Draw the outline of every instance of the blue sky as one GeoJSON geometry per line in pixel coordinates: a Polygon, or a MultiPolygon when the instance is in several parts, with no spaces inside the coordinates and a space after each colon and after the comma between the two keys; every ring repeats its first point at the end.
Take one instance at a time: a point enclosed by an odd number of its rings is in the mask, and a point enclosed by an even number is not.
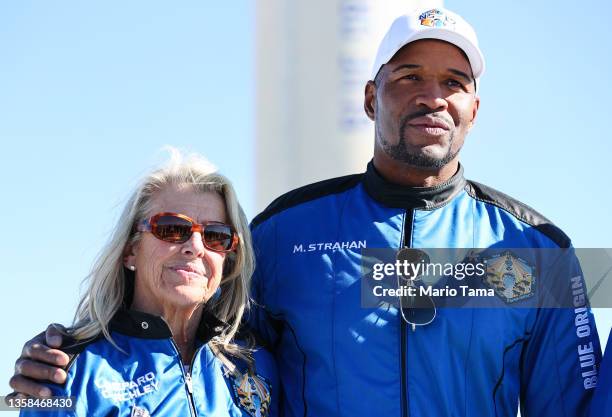
{"type": "MultiPolygon", "coordinates": [[[[80,283],[115,222],[123,202],[138,178],[163,158],[159,150],[165,143],[205,154],[233,180],[249,217],[254,214],[254,58],[254,4],[250,1],[218,2],[185,1],[172,3],[157,1],[55,2],[23,1],[0,4],[0,125],[2,197],[0,208],[8,234],[0,242],[3,267],[0,307],[1,328],[10,334],[0,349],[0,393],[8,390],[7,380],[23,342],[51,321],[70,322],[80,283]]],[[[611,27],[606,20],[612,11],[608,1],[582,1],[578,10],[574,2],[542,0],[494,3],[474,2],[447,1],[445,5],[466,17],[477,30],[488,65],[480,86],[482,102],[477,124],[466,143],[462,159],[468,177],[498,188],[538,209],[566,231],[577,247],[612,247],[612,225],[610,221],[609,162],[612,149],[609,124],[609,100],[612,96],[611,27]]],[[[612,313],[597,311],[600,333],[607,335],[612,324],[612,313]]]]}

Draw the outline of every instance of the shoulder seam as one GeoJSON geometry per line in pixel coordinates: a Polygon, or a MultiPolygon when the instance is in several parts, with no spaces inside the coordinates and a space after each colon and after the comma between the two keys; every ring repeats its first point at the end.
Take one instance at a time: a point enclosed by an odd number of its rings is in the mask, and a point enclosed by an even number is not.
{"type": "Polygon", "coordinates": [[[565,248],[569,247],[571,243],[570,238],[560,229],[544,216],[530,206],[519,201],[503,193],[485,185],[471,180],[467,180],[466,191],[471,197],[479,201],[493,205],[505,211],[517,219],[535,228],[541,233],[547,237],[560,247],[565,248]],[[529,212],[533,213],[535,217],[541,218],[541,222],[536,221],[536,219],[531,220],[522,215],[503,203],[492,198],[494,196],[486,196],[491,198],[479,195],[474,186],[481,188],[481,191],[485,192],[489,190],[518,205],[529,212]],[[543,230],[547,225],[552,227],[557,233],[556,237],[550,230],[543,230]]]}
{"type": "MultiPolygon", "coordinates": [[[[479,196],[472,190],[466,190],[472,197],[479,201],[491,204],[502,209],[523,222],[528,224],[533,227],[537,226],[534,222],[530,221],[514,211],[510,208],[504,205],[499,202],[492,199],[486,199],[479,196]]],[[[535,210],[529,206],[516,200],[514,200],[518,203],[535,212],[535,210]]],[[[484,185],[468,180],[468,185],[470,186],[474,183],[480,186],[484,185]]]]}
{"type": "Polygon", "coordinates": [[[264,210],[252,220],[251,227],[254,228],[271,217],[285,210],[298,205],[334,194],[338,194],[348,190],[354,187],[361,182],[364,174],[355,174],[324,180],[300,187],[284,194],[277,198],[264,210]]]}

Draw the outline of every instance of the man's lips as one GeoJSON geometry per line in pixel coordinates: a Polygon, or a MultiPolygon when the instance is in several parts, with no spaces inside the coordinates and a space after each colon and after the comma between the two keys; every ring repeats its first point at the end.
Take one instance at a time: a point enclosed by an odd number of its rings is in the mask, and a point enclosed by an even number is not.
{"type": "Polygon", "coordinates": [[[439,118],[423,117],[418,117],[411,120],[408,124],[409,126],[414,127],[420,129],[440,129],[446,131],[450,130],[449,124],[445,121],[439,118]]]}
{"type": "Polygon", "coordinates": [[[411,120],[408,125],[411,129],[415,130],[424,135],[434,137],[438,137],[446,135],[449,132],[450,128],[449,124],[443,120],[439,118],[426,117],[417,117],[411,120]]]}

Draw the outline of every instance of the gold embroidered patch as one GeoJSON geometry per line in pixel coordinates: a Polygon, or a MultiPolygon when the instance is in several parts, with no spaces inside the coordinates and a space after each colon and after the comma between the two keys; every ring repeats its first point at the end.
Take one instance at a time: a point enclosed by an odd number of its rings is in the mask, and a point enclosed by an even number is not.
{"type": "Polygon", "coordinates": [[[483,280],[494,289],[495,293],[507,303],[512,303],[533,296],[535,291],[536,277],[534,276],[535,268],[526,261],[509,251],[507,251],[484,259],[487,265],[487,275],[483,280]]]}

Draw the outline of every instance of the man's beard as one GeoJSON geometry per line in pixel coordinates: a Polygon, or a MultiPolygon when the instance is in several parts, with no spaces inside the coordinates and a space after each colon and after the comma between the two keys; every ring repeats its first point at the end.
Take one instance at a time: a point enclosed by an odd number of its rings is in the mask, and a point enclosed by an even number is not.
{"type": "Polygon", "coordinates": [[[461,146],[457,149],[453,150],[453,145],[455,137],[455,130],[451,130],[447,153],[441,157],[435,157],[419,152],[410,152],[404,138],[408,125],[409,120],[432,113],[430,112],[420,112],[403,117],[401,122],[398,141],[395,145],[390,144],[382,135],[378,127],[379,123],[376,123],[376,135],[383,150],[388,156],[397,161],[416,167],[430,169],[438,169],[443,167],[452,161],[457,155],[461,149],[461,146]]]}

